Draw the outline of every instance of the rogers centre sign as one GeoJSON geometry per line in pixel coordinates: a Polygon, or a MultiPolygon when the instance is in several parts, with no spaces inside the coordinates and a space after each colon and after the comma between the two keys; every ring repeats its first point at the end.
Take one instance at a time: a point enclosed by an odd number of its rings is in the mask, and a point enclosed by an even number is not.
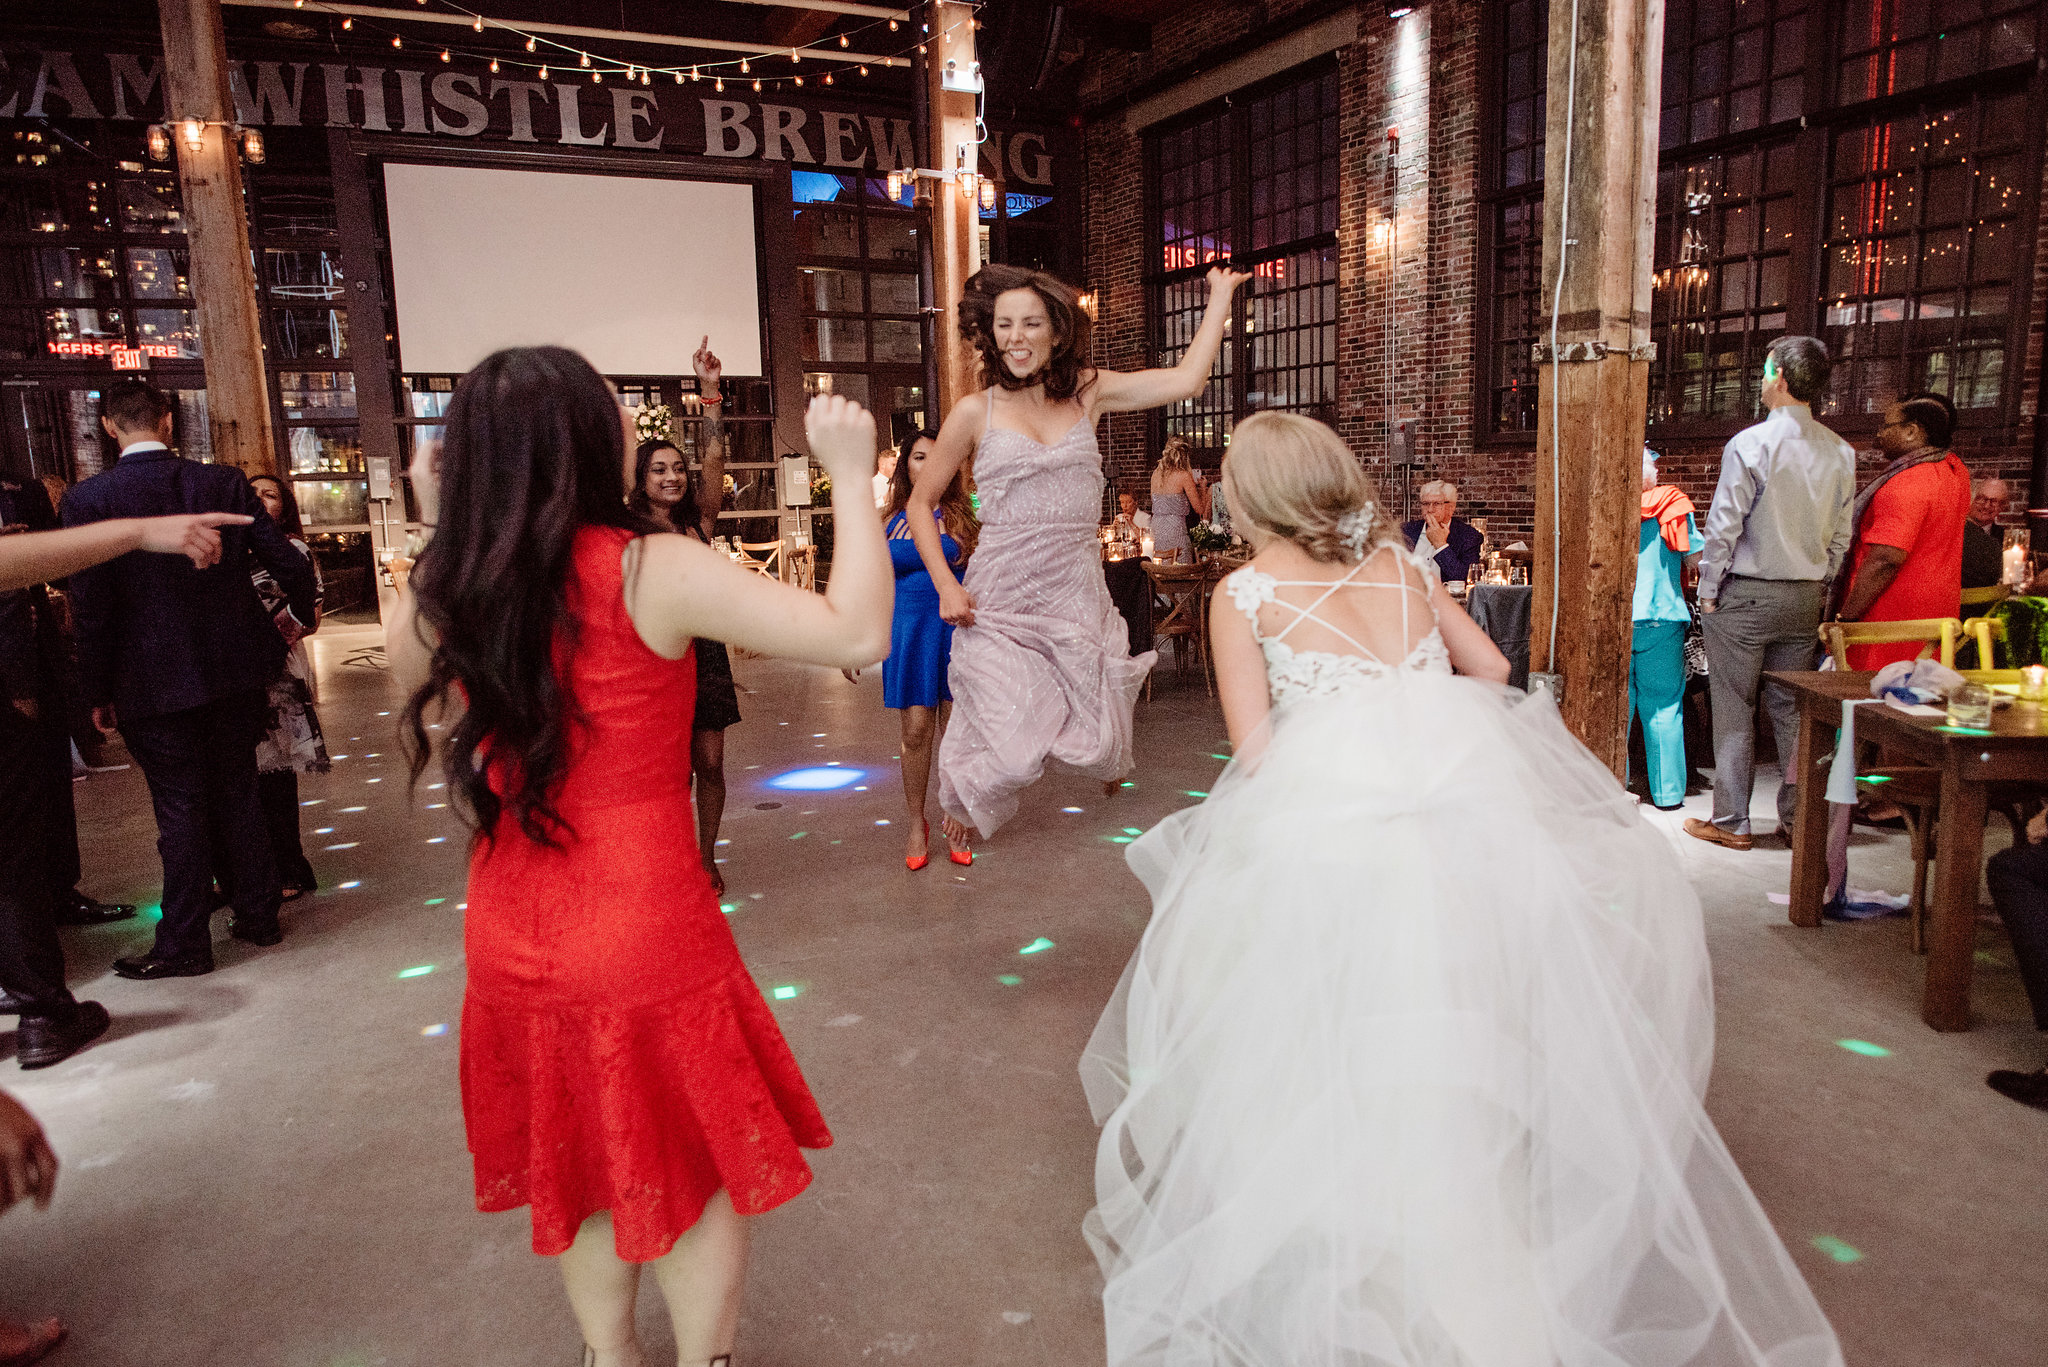
{"type": "MultiPolygon", "coordinates": [[[[131,350],[116,340],[79,340],[75,341],[51,341],[46,343],[47,351],[53,355],[68,357],[119,357],[131,350]]],[[[178,347],[161,343],[145,343],[133,350],[138,354],[159,359],[179,359],[182,354],[178,347]]]]}
{"type": "MultiPolygon", "coordinates": [[[[586,81],[507,79],[477,71],[329,62],[253,60],[229,62],[236,121],[250,127],[347,127],[367,132],[577,147],[605,147],[706,157],[781,162],[814,169],[884,172],[914,166],[910,121],[864,104],[700,98],[710,82],[676,86],[595,85],[586,81]]],[[[162,59],[155,54],[0,49],[0,118],[83,118],[156,123],[165,118],[162,59]]],[[[1000,181],[1046,187],[1053,183],[1054,158],[1046,132],[997,130],[980,149],[981,171],[1000,181]]]]}

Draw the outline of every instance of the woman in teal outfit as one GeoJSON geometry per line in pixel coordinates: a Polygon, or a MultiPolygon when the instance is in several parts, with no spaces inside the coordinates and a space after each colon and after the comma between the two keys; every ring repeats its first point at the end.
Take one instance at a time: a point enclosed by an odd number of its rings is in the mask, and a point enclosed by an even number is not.
{"type": "Polygon", "coordinates": [[[1642,467],[1642,499],[1638,565],[1633,605],[1633,644],[1629,686],[1631,713],[1640,719],[1643,729],[1648,784],[1653,804],[1661,810],[1675,810],[1683,804],[1687,772],[1682,706],[1685,683],[1683,641],[1690,619],[1681,574],[1696,565],[1702,545],[1691,500],[1679,488],[1659,485],[1655,452],[1645,448],[1642,467]]]}

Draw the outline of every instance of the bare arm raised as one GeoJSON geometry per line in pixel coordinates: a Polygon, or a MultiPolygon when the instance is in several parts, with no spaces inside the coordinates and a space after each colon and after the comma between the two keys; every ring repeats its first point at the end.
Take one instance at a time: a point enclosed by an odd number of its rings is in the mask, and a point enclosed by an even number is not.
{"type": "Polygon", "coordinates": [[[1175,366],[1126,372],[1097,371],[1083,393],[1090,422],[1103,413],[1143,410],[1185,400],[1200,393],[1209,380],[1229,318],[1232,296],[1251,276],[1218,264],[1207,273],[1210,295],[1202,324],[1175,366]]]}
{"type": "Polygon", "coordinates": [[[812,401],[805,420],[811,447],[832,478],[836,541],[831,579],[825,596],[768,580],[698,542],[674,533],[638,539],[626,552],[626,604],[637,631],[649,647],[667,658],[678,658],[699,635],[774,656],[839,667],[864,667],[888,654],[893,597],[893,570],[869,496],[875,449],[874,419],[859,405],[839,396],[820,395],[812,401]]]}
{"type": "Polygon", "coordinates": [[[60,530],[11,534],[0,540],[0,591],[63,577],[135,550],[186,555],[201,569],[218,562],[222,548],[217,528],[224,525],[249,525],[252,517],[229,513],[200,513],[140,519],[112,519],[60,530]]]}

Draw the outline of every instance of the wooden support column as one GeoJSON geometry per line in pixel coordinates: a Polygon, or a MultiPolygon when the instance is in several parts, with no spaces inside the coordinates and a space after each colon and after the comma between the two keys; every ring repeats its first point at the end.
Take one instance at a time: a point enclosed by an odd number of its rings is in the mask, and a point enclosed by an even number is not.
{"type": "Polygon", "coordinates": [[[1542,305],[1557,302],[1556,356],[1550,355],[1551,329],[1543,327],[1539,356],[1531,669],[1562,675],[1564,719],[1572,731],[1619,776],[1626,767],[1633,595],[1640,515],[1640,473],[1646,411],[1664,0],[1551,0],[1542,305]],[[1569,119],[1570,167],[1565,163],[1569,119]]]}
{"type": "MultiPolygon", "coordinates": [[[[968,278],[979,268],[978,203],[972,196],[963,196],[957,183],[924,181],[920,186],[930,197],[929,220],[932,244],[934,327],[939,391],[935,408],[941,422],[957,402],[978,387],[975,358],[957,333],[957,306],[968,278]]],[[[923,149],[926,169],[950,172],[962,166],[972,173],[978,166],[974,94],[944,90],[944,73],[949,60],[961,71],[971,71],[977,60],[973,8],[956,0],[931,0],[924,8],[930,31],[925,39],[924,76],[929,104],[930,147],[923,149]]]]}
{"type": "Polygon", "coordinates": [[[236,465],[249,474],[276,474],[276,460],[239,150],[232,135],[235,114],[230,92],[220,0],[160,0],[166,103],[180,178],[197,330],[203,354],[214,463],[236,465]],[[194,152],[179,134],[177,121],[188,118],[206,122],[202,147],[194,152]]]}

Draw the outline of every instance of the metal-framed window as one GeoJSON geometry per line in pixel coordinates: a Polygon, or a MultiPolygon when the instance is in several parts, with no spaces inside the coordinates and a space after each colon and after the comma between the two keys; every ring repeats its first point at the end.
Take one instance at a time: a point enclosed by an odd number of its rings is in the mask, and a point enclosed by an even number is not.
{"type": "Polygon", "coordinates": [[[1255,277],[1234,302],[1235,317],[1203,393],[1164,410],[1164,434],[1186,436],[1199,448],[1220,448],[1238,419],[1262,409],[1318,410],[1336,399],[1336,235],[1340,157],[1337,75],[1325,64],[1195,113],[1148,136],[1153,299],[1152,353],[1160,366],[1177,362],[1198,329],[1207,306],[1206,271],[1227,259],[1255,277]]]}
{"type": "Polygon", "coordinates": [[[2038,7],[2036,0],[1850,0],[1842,6],[1835,102],[1846,105],[2028,61],[2035,56],[2038,7]]]}
{"type": "Polygon", "coordinates": [[[924,407],[923,324],[919,309],[919,220],[903,201],[889,201],[884,179],[799,170],[792,172],[793,211],[798,230],[805,394],[838,393],[863,403],[897,430],[921,420],[924,407]]]}
{"type": "Polygon", "coordinates": [[[1801,112],[1808,42],[1808,0],[1718,0],[1714,3],[1668,6],[1665,21],[1660,147],[1669,149],[1796,120],[1801,112]]]}
{"type": "Polygon", "coordinates": [[[1499,116],[1490,130],[1486,203],[1482,209],[1483,306],[1487,332],[1480,365],[1487,397],[1482,434],[1515,435],[1534,431],[1536,416],[1536,371],[1531,352],[1539,334],[1541,310],[1542,196],[1546,135],[1548,0],[1511,0],[1497,10],[1488,83],[1499,116]]]}

